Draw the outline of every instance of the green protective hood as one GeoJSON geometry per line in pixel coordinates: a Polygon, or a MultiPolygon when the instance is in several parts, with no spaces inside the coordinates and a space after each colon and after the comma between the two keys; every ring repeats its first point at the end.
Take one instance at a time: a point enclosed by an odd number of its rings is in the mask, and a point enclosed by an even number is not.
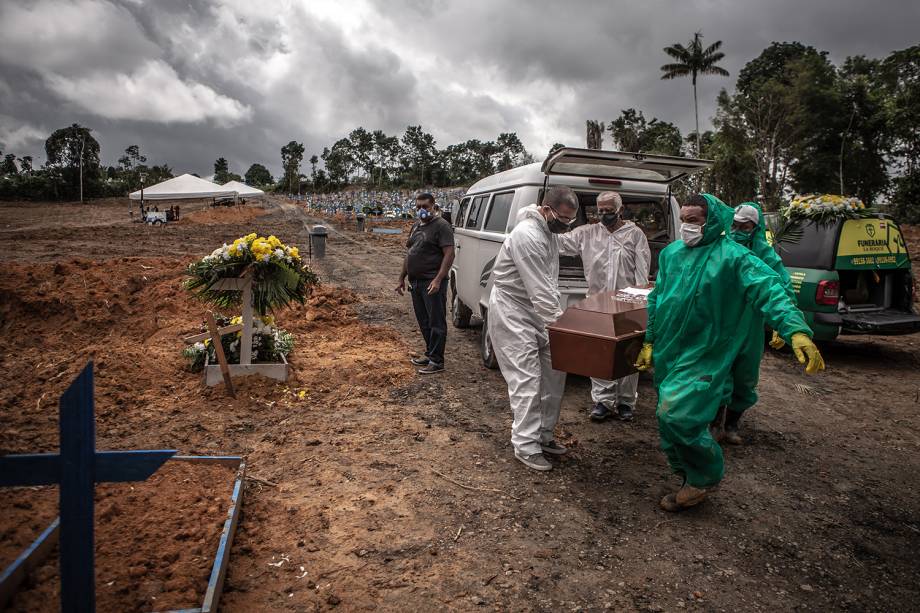
{"type": "MultiPolygon", "coordinates": [[[[750,246],[746,245],[751,251],[755,255],[777,273],[785,290],[793,301],[798,301],[791,283],[791,278],[775,249],[769,243],[766,237],[766,224],[761,206],[757,202],[748,201],[740,204],[754,207],[758,212],[758,223],[752,235],[750,246]]],[[[730,219],[725,232],[730,236],[731,219],[730,219]]]]}
{"type": "Polygon", "coordinates": [[[722,234],[729,231],[734,213],[734,209],[726,205],[718,198],[710,194],[701,194],[708,203],[707,221],[700,244],[705,245],[713,242],[719,238],[722,234]]]}
{"type": "MultiPolygon", "coordinates": [[[[765,220],[761,206],[757,203],[752,201],[742,202],[739,206],[746,205],[751,206],[757,210],[758,214],[758,222],[753,232],[750,246],[749,247],[755,254],[763,260],[766,251],[773,251],[766,237],[766,229],[765,220]]],[[[730,230],[733,220],[731,219],[725,231],[730,234],[730,230]]]]}

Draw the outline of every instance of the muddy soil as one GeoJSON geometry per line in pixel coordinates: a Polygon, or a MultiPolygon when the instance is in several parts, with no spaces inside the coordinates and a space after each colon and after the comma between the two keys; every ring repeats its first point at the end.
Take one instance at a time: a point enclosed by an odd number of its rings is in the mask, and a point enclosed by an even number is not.
{"type": "MultiPolygon", "coordinates": [[[[228,466],[169,461],[144,483],[102,484],[96,488],[95,511],[96,520],[95,565],[97,582],[96,609],[99,613],[117,613],[136,610],[159,611],[198,607],[202,603],[213,563],[213,559],[227,515],[236,471],[228,466]]],[[[57,547],[43,564],[37,568],[9,605],[10,612],[59,611],[60,592],[59,559],[57,547]]]]}
{"type": "Polygon", "coordinates": [[[220,387],[202,389],[199,376],[186,372],[179,355],[182,337],[196,332],[204,309],[179,289],[183,266],[224,242],[251,231],[271,233],[304,249],[310,224],[318,222],[293,203],[272,200],[251,220],[146,227],[124,220],[125,203],[102,203],[88,226],[74,226],[51,205],[46,219],[29,207],[0,206],[0,233],[7,246],[0,281],[0,345],[9,383],[0,392],[0,446],[5,453],[56,449],[56,399],[91,353],[97,361],[97,430],[101,448],[175,447],[182,453],[242,453],[255,480],[249,481],[222,604],[225,610],[554,610],[911,610],[920,607],[916,567],[920,561],[920,337],[851,337],[824,346],[828,373],[808,379],[786,353],[769,353],[763,360],[760,404],[744,419],[742,447],[726,449],[727,475],[719,493],[701,507],[676,517],[659,510],[657,500],[677,486],[658,449],[654,389],[643,379],[635,422],[591,424],[586,417],[590,386],[585,379],[570,376],[557,435],[572,450],[550,473],[534,473],[513,459],[509,439],[511,417],[501,374],[480,366],[477,329],[449,330],[446,373],[428,378],[416,376],[406,359],[422,346],[408,299],[394,293],[405,237],[368,236],[323,220],[330,229],[326,260],[314,264],[325,285],[309,301],[277,317],[296,337],[293,379],[282,385],[256,378],[240,381],[237,400],[227,399],[220,387]]]}

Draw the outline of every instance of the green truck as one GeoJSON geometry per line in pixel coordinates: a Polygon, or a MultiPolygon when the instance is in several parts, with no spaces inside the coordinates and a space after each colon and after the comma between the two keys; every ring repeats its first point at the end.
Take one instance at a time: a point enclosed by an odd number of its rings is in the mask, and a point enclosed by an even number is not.
{"type": "MultiPolygon", "coordinates": [[[[791,276],[798,303],[814,333],[816,340],[831,340],[842,334],[900,335],[920,332],[920,318],[913,306],[913,277],[906,245],[897,222],[883,215],[858,219],[838,219],[827,222],[797,221],[791,230],[785,229],[775,247],[791,276]]],[[[777,218],[768,218],[768,226],[776,227],[777,218]]]]}

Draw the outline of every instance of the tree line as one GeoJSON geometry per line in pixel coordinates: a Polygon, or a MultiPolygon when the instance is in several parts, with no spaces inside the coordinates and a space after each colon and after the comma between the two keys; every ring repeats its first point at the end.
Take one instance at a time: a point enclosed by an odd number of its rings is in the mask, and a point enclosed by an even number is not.
{"type": "Polygon", "coordinates": [[[277,188],[293,193],[309,189],[315,191],[331,191],[356,183],[375,188],[414,188],[433,185],[445,187],[469,184],[485,176],[532,162],[533,158],[526,150],[516,133],[502,133],[493,141],[470,140],[438,149],[435,137],[420,126],[409,126],[401,136],[388,135],[381,130],[369,131],[362,127],[356,128],[317,155],[309,157],[310,175],[300,174],[305,150],[302,144],[293,140],[281,149],[284,174],[277,188]],[[324,168],[317,168],[322,159],[324,168]]]}
{"type": "MultiPolygon", "coordinates": [[[[310,174],[302,173],[305,150],[303,143],[292,141],[280,148],[283,175],[276,180],[263,163],[253,163],[242,176],[231,171],[228,160],[221,156],[214,162],[214,182],[222,184],[235,179],[266,190],[287,193],[301,193],[305,191],[334,191],[354,183],[378,189],[465,185],[495,172],[512,168],[534,160],[515,133],[501,133],[495,141],[470,140],[439,149],[434,137],[420,126],[409,126],[401,136],[386,135],[382,130],[369,131],[359,127],[309,159],[310,174]],[[317,168],[321,159],[324,167],[317,168]]],[[[106,166],[100,163],[100,146],[89,128],[75,124],[55,131],[45,142],[46,164],[36,170],[30,156],[0,155],[0,199],[45,200],[76,200],[80,198],[123,196],[145,185],[151,185],[172,177],[172,170],[167,164],[149,166],[138,145],[128,146],[116,165],[106,166]]]]}
{"type": "MultiPolygon", "coordinates": [[[[598,125],[607,129],[616,149],[679,156],[698,156],[714,160],[714,167],[702,177],[701,187],[733,203],[757,199],[773,211],[795,193],[831,193],[857,196],[869,206],[887,202],[889,210],[904,222],[920,222],[920,45],[891,53],[882,59],[851,56],[835,67],[825,52],[798,42],[774,42],[740,70],[733,92],[722,88],[718,96],[713,130],[683,135],[674,124],[654,118],[648,121],[642,112],[631,108],[605,126],[602,122],[589,122],[588,133],[597,140],[598,125]]],[[[718,42],[703,49],[698,33],[688,46],[674,45],[664,51],[678,62],[662,66],[663,78],[690,76],[696,82],[697,74],[724,74],[715,62],[722,58],[718,42]]]]}
{"type": "Polygon", "coordinates": [[[148,165],[137,144],[127,147],[115,165],[105,166],[100,163],[100,145],[92,135],[92,129],[76,124],[54,131],[45,142],[46,163],[41,168],[35,168],[31,156],[18,157],[12,153],[0,154],[0,199],[15,200],[77,200],[81,198],[90,198],[122,196],[141,187],[142,183],[149,185],[173,177],[172,169],[166,164],[148,165]]]}

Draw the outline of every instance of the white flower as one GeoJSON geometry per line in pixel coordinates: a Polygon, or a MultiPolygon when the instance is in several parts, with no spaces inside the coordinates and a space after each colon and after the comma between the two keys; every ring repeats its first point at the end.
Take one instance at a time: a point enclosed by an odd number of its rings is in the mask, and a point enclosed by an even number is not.
{"type": "Polygon", "coordinates": [[[201,352],[205,351],[206,347],[204,343],[202,342],[197,342],[193,344],[193,348],[197,351],[201,352]]]}
{"type": "Polygon", "coordinates": [[[265,262],[269,262],[271,257],[270,254],[264,254],[261,259],[265,262]]]}
{"type": "Polygon", "coordinates": [[[280,248],[276,248],[274,251],[274,255],[279,258],[279,259],[284,257],[285,256],[285,252],[280,248]]]}

